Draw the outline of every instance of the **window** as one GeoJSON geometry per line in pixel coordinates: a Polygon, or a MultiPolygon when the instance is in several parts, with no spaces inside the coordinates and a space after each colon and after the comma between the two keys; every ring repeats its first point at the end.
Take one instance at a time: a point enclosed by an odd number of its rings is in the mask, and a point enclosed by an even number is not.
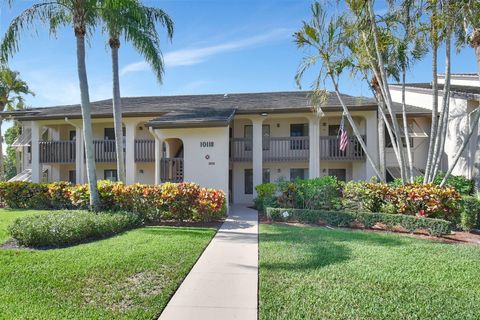
{"type": "Polygon", "coordinates": [[[104,180],[114,181],[114,182],[118,180],[117,170],[112,170],[108,169],[110,170],[104,170],[104,180]]]}
{"type": "MultiPolygon", "coordinates": [[[[262,125],[263,146],[263,150],[269,150],[269,146],[270,144],[268,139],[270,138],[270,125],[266,124],[262,125]]],[[[253,126],[251,125],[245,125],[244,128],[244,138],[252,140],[253,138],[253,126]]],[[[245,144],[245,151],[252,151],[252,142],[250,141],[246,141],[245,144]]]]}
{"type": "Polygon", "coordinates": [[[263,169],[263,172],[262,183],[269,183],[270,181],[270,169],[263,169]]]}
{"type": "Polygon", "coordinates": [[[336,177],[339,181],[346,181],[346,169],[328,169],[328,175],[336,177]]]}
{"type": "Polygon", "coordinates": [[[293,181],[297,179],[304,179],[308,176],[308,172],[307,169],[301,168],[291,168],[290,171],[290,180],[293,181]]]}
{"type": "Polygon", "coordinates": [[[69,182],[73,184],[76,184],[76,171],[74,170],[69,170],[69,182]]]}
{"type": "MultiPolygon", "coordinates": [[[[389,134],[387,129],[385,125],[385,147],[387,148],[391,148],[393,147],[392,142],[390,138],[390,134],[389,134]]],[[[406,138],[404,137],[401,138],[403,146],[403,147],[407,147],[406,142],[406,138]]],[[[413,138],[409,138],[410,142],[410,147],[413,148],[413,138]]]]}
{"type": "Polygon", "coordinates": [[[244,186],[245,194],[253,194],[253,170],[251,169],[245,169],[244,174],[244,186]]]}
{"type": "MultiPolygon", "coordinates": [[[[291,124],[290,127],[290,137],[304,137],[308,136],[308,124],[291,124]]],[[[304,150],[308,149],[308,141],[306,140],[300,139],[298,140],[291,140],[290,143],[290,149],[293,150],[304,150]]]]}

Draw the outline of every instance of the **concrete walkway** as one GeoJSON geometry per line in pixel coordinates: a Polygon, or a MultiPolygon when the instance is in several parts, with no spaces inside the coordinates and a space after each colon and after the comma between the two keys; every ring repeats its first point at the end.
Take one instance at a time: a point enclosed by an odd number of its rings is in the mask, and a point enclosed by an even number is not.
{"type": "Polygon", "coordinates": [[[159,319],[163,320],[202,319],[220,319],[225,320],[232,319],[257,320],[258,265],[258,222],[257,212],[244,206],[233,205],[230,209],[230,215],[167,305],[159,319]]]}

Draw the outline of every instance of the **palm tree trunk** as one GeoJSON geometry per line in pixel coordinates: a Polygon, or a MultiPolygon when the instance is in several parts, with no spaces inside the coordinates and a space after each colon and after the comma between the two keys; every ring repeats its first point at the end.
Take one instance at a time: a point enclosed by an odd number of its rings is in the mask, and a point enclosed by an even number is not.
{"type": "Polygon", "coordinates": [[[81,106],[84,138],[87,175],[88,184],[90,189],[90,205],[92,209],[96,211],[100,209],[99,195],[97,188],[96,169],[95,164],[92,133],[91,114],[91,108],[89,94],[88,81],[85,62],[85,34],[81,32],[79,33],[76,32],[77,58],[77,64],[81,98],[81,106]]]}
{"type": "Polygon", "coordinates": [[[112,60],[113,89],[113,108],[114,126],[116,147],[117,163],[118,180],[126,184],[126,177],[124,156],[123,147],[124,142],[123,141],[122,114],[119,76],[118,69],[119,71],[118,62],[118,51],[120,43],[118,39],[110,39],[110,43],[112,60]]]}
{"type": "MultiPolygon", "coordinates": [[[[371,0],[367,0],[367,9],[371,21],[373,40],[374,38],[375,49],[379,70],[379,74],[376,74],[382,91],[387,109],[391,116],[393,128],[395,133],[396,138],[399,151],[399,159],[401,175],[402,182],[405,183],[406,179],[406,167],[404,150],[398,123],[398,120],[392,108],[392,100],[388,86],[386,72],[382,54],[380,50],[380,46],[378,38],[376,22],[371,0]]],[[[377,73],[376,69],[372,70],[377,73]]]]}
{"type": "Polygon", "coordinates": [[[368,151],[365,143],[348,109],[343,101],[343,99],[339,91],[338,85],[337,81],[333,75],[333,73],[330,69],[329,72],[330,76],[335,89],[336,94],[342,106],[343,111],[349,123],[353,130],[355,135],[361,146],[367,158],[375,172],[378,177],[382,177],[381,173],[377,167],[377,165],[368,151]]]}
{"type": "Polygon", "coordinates": [[[405,88],[406,80],[406,69],[404,64],[402,67],[403,68],[402,73],[402,109],[403,127],[406,144],[408,163],[407,176],[410,183],[414,183],[413,170],[413,161],[412,157],[410,141],[409,139],[408,124],[406,110],[405,88]]]}
{"type": "MultiPolygon", "coordinates": [[[[480,106],[474,112],[473,118],[470,120],[471,126],[469,132],[465,138],[460,148],[454,158],[453,161],[445,175],[440,185],[443,186],[446,182],[455,168],[466,147],[467,147],[473,134],[477,130],[478,132],[478,127],[480,119],[480,106]]],[[[474,48],[476,57],[477,69],[477,73],[480,81],[480,29],[475,29],[472,35],[472,45],[474,48]]]]}
{"type": "Polygon", "coordinates": [[[445,75],[445,80],[442,98],[442,112],[440,116],[438,128],[435,142],[433,160],[432,162],[433,168],[432,174],[430,178],[430,182],[433,182],[437,173],[443,156],[446,137],[449,119],[450,95],[451,69],[451,32],[449,29],[447,32],[446,42],[445,75]]]}
{"type": "MultiPolygon", "coordinates": [[[[435,138],[437,133],[438,101],[438,81],[437,77],[438,69],[437,63],[438,47],[437,30],[434,24],[435,22],[431,21],[432,25],[432,87],[433,94],[432,95],[432,119],[428,149],[426,166],[424,179],[424,183],[429,183],[431,175],[434,148],[435,138]]],[[[436,11],[434,6],[434,15],[436,15],[436,11]]]]}
{"type": "Polygon", "coordinates": [[[377,115],[378,121],[378,137],[379,141],[378,145],[379,159],[379,169],[382,175],[380,177],[381,182],[384,183],[386,182],[386,167],[385,146],[385,123],[382,116],[378,113],[377,115]]]}

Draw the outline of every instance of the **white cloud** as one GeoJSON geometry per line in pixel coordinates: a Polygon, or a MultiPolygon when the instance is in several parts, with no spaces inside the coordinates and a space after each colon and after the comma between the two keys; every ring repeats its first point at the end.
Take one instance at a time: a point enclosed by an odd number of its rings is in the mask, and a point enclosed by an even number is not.
{"type": "MultiPolygon", "coordinates": [[[[291,35],[291,31],[284,28],[279,28],[266,33],[248,38],[227,42],[220,44],[204,47],[184,49],[168,52],[164,55],[164,62],[166,67],[173,67],[193,65],[201,63],[216,55],[224,53],[264,44],[263,43],[286,38],[291,35]]],[[[122,76],[132,72],[144,71],[149,69],[148,64],[144,61],[139,61],[127,65],[121,69],[120,74],[122,76]]]]}
{"type": "MultiPolygon", "coordinates": [[[[35,97],[27,97],[27,103],[32,106],[37,107],[53,105],[59,105],[76,104],[80,103],[80,92],[78,80],[75,76],[66,76],[64,72],[59,73],[51,70],[42,69],[40,70],[32,70],[23,74],[22,75],[29,85],[30,89],[35,93],[35,97]]],[[[92,101],[109,98],[111,97],[111,81],[105,81],[105,79],[95,79],[91,78],[89,81],[89,86],[90,100],[92,101]]]]}

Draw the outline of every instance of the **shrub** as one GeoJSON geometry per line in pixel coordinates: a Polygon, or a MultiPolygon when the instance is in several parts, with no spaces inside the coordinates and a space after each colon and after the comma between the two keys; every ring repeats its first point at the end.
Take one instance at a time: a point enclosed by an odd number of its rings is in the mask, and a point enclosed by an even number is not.
{"type": "Polygon", "coordinates": [[[258,210],[263,210],[267,207],[275,207],[277,202],[276,192],[277,190],[277,185],[274,183],[266,183],[258,185],[255,187],[257,194],[257,198],[254,199],[255,207],[258,210]]]}
{"type": "Polygon", "coordinates": [[[304,180],[295,180],[296,185],[294,199],[296,208],[324,210],[331,210],[340,209],[341,205],[341,194],[339,184],[335,176],[324,176],[319,178],[304,180]]]}
{"type": "Polygon", "coordinates": [[[460,214],[459,228],[465,231],[469,231],[478,227],[480,222],[480,201],[478,198],[471,196],[463,196],[461,202],[462,208],[460,214]]]}
{"type": "Polygon", "coordinates": [[[52,246],[56,247],[74,244],[90,239],[99,238],[110,236],[135,227],[138,225],[138,220],[134,215],[125,213],[117,213],[113,214],[103,213],[95,213],[84,211],[66,211],[62,212],[55,212],[45,215],[40,215],[26,216],[15,220],[13,224],[8,227],[9,232],[13,238],[17,240],[20,245],[37,247],[48,246],[52,246]]]}
{"type": "Polygon", "coordinates": [[[48,190],[48,185],[43,183],[33,183],[16,181],[18,182],[0,182],[0,197],[5,204],[11,208],[22,208],[43,209],[47,209],[51,207],[48,190]]]}
{"type": "Polygon", "coordinates": [[[186,220],[191,216],[200,193],[200,188],[197,184],[193,183],[182,182],[177,184],[173,183],[164,183],[161,187],[161,205],[165,214],[165,218],[180,221],[186,220]]]}
{"type": "Polygon", "coordinates": [[[199,193],[197,201],[195,205],[195,212],[194,219],[203,221],[207,222],[208,221],[218,220],[226,216],[226,207],[225,194],[219,190],[202,188],[199,193]]]}
{"type": "MultiPolygon", "coordinates": [[[[466,178],[463,176],[457,176],[451,175],[447,180],[445,185],[453,188],[462,195],[473,195],[475,186],[475,180],[466,178]]],[[[443,179],[446,173],[440,171],[437,174],[433,182],[434,185],[439,185],[443,179]]],[[[401,179],[398,178],[388,184],[392,187],[398,187],[402,186],[401,179]]],[[[414,177],[414,184],[422,184],[424,177],[422,176],[414,177]]]]}
{"type": "Polygon", "coordinates": [[[445,219],[450,221],[454,221],[457,219],[460,209],[459,201],[461,196],[452,187],[442,187],[432,184],[422,185],[424,184],[409,184],[391,190],[388,196],[389,200],[395,205],[399,213],[407,215],[417,215],[423,217],[427,217],[445,219]]]}
{"type": "MultiPolygon", "coordinates": [[[[191,220],[198,220],[207,221],[225,216],[227,205],[224,192],[218,190],[201,188],[197,183],[167,183],[160,186],[156,185],[145,185],[137,184],[126,186],[121,183],[106,181],[99,181],[98,186],[101,210],[106,211],[124,211],[136,214],[143,223],[153,223],[165,219],[174,219],[178,221],[191,220]]],[[[5,182],[0,184],[0,200],[12,208],[49,209],[88,209],[90,192],[87,185],[74,185],[64,182],[60,182],[49,184],[43,184],[19,182],[5,182]]]]}
{"type": "Polygon", "coordinates": [[[73,206],[70,200],[70,196],[72,185],[68,182],[55,182],[48,185],[48,192],[50,199],[50,206],[54,209],[69,209],[73,206]]]}
{"type": "Polygon", "coordinates": [[[273,221],[297,221],[305,223],[314,224],[320,223],[338,227],[348,227],[362,225],[366,228],[370,228],[380,222],[390,229],[395,227],[400,226],[411,232],[418,230],[426,230],[430,235],[439,236],[445,234],[449,234],[451,231],[452,223],[444,220],[394,214],[363,212],[324,211],[318,210],[271,208],[267,208],[267,217],[273,221]]]}
{"type": "Polygon", "coordinates": [[[380,212],[384,208],[387,203],[390,189],[388,185],[374,182],[357,182],[351,181],[346,183],[343,190],[343,204],[345,209],[354,211],[359,210],[374,212],[380,212]]]}
{"type": "Polygon", "coordinates": [[[336,178],[331,176],[324,176],[318,178],[312,179],[289,181],[282,180],[278,182],[278,187],[280,194],[278,201],[278,205],[284,207],[289,207],[311,209],[318,209],[333,210],[341,208],[341,198],[340,185],[336,178]]]}

